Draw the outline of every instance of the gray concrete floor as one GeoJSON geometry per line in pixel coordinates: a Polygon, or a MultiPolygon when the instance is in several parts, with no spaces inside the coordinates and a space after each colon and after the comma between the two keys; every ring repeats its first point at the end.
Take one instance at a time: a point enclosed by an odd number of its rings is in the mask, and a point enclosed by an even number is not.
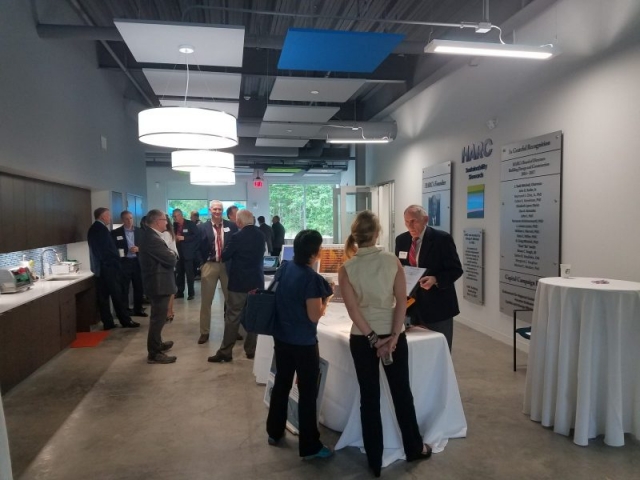
{"type": "MultiPolygon", "coordinates": [[[[10,392],[4,399],[15,479],[75,480],[130,479],[313,479],[318,478],[369,479],[365,456],[354,448],[346,448],[327,460],[301,461],[297,455],[297,439],[289,435],[283,448],[268,447],[264,425],[267,411],[262,401],[265,386],[255,385],[251,361],[244,357],[241,345],[237,344],[233,364],[207,364],[206,357],[215,353],[222,336],[220,296],[214,302],[212,342],[197,346],[199,295],[192,301],[176,300],[176,320],[165,328],[164,339],[176,341],[172,352],[179,360],[173,365],[147,365],[146,360],[146,318],[140,330],[117,329],[97,348],[67,349],[10,392]]],[[[400,461],[383,470],[382,478],[499,479],[640,479],[640,442],[628,436],[626,447],[608,448],[599,437],[584,448],[528,419],[521,411],[526,371],[526,355],[519,352],[519,371],[512,373],[511,348],[465,326],[456,325],[454,339],[454,362],[468,425],[468,438],[451,440],[444,451],[417,465],[400,461]]],[[[321,428],[323,442],[334,445],[340,434],[321,428]]]]}

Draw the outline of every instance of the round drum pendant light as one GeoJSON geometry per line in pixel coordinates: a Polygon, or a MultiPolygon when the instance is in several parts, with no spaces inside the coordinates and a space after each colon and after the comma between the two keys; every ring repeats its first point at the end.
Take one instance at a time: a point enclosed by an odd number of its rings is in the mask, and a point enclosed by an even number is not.
{"type": "Polygon", "coordinates": [[[233,169],[214,167],[210,168],[198,168],[190,170],[190,183],[194,185],[205,185],[212,186],[216,185],[220,186],[225,185],[235,185],[235,173],[233,169]]]}
{"type": "Polygon", "coordinates": [[[139,140],[144,143],[162,147],[184,149],[223,149],[238,145],[236,118],[226,112],[192,107],[159,107],[145,110],[139,113],[138,121],[139,125],[139,140]]]}
{"type": "Polygon", "coordinates": [[[179,150],[171,153],[172,169],[179,171],[190,171],[199,168],[222,168],[234,170],[234,156],[233,154],[216,151],[198,150],[179,150]]]}

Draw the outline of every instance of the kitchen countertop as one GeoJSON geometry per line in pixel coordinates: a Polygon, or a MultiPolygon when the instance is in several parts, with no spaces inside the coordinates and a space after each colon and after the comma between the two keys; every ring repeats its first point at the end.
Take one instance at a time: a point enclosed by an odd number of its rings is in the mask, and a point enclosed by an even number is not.
{"type": "MultiPolygon", "coordinates": [[[[3,313],[47,295],[65,288],[89,278],[93,277],[93,273],[89,271],[85,271],[81,270],[68,280],[39,280],[27,291],[15,293],[4,293],[0,294],[0,315],[3,313]]],[[[57,278],[62,277],[58,274],[57,278]]]]}

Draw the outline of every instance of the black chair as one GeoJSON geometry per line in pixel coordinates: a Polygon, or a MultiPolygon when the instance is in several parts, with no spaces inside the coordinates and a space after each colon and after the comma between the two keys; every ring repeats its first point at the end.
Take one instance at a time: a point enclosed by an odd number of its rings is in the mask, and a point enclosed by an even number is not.
{"type": "Polygon", "coordinates": [[[516,343],[517,335],[519,335],[526,340],[530,340],[531,336],[531,326],[525,327],[516,328],[517,312],[531,312],[531,309],[517,309],[513,311],[513,368],[514,372],[517,370],[516,365],[516,343]]]}

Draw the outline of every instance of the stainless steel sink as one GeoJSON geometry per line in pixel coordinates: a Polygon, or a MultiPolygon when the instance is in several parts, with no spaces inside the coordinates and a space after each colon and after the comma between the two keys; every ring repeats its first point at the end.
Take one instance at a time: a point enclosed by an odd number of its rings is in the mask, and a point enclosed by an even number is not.
{"type": "Polygon", "coordinates": [[[60,275],[51,275],[45,278],[45,281],[69,281],[81,278],[85,276],[86,275],[72,274],[62,274],[60,275]]]}

